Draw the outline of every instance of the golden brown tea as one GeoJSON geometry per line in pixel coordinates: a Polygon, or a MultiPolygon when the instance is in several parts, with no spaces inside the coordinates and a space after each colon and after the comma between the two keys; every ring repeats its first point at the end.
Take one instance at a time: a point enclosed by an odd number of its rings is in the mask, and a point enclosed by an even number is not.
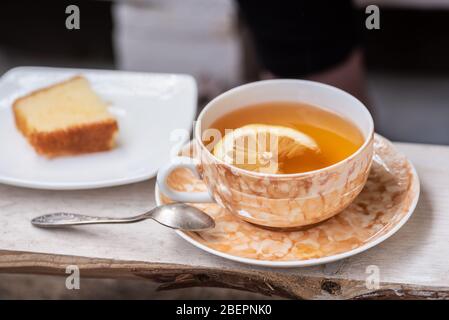
{"type": "MultiPolygon", "coordinates": [[[[300,132],[313,139],[319,149],[319,153],[311,147],[282,160],[281,169],[277,172],[286,174],[306,172],[326,167],[345,159],[358,150],[365,140],[358,128],[350,121],[333,112],[307,104],[292,102],[270,102],[244,107],[225,115],[214,122],[210,127],[219,130],[224,137],[227,129],[236,129],[255,124],[290,128],[300,132]]],[[[211,141],[204,141],[205,145],[211,141]]]]}

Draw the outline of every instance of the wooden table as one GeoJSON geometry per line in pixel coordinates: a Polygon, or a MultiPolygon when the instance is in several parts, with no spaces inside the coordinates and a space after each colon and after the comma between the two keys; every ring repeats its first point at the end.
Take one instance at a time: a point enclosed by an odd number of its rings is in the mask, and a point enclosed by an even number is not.
{"type": "Polygon", "coordinates": [[[148,279],[160,283],[160,289],[168,289],[193,286],[212,286],[233,288],[284,297],[310,299],[314,298],[335,299],[404,298],[449,299],[449,147],[399,143],[397,147],[407,155],[415,165],[421,180],[421,196],[415,213],[401,230],[382,244],[356,256],[330,264],[307,268],[273,269],[245,265],[225,260],[201,251],[183,240],[174,232],[151,221],[126,225],[97,225],[61,230],[50,230],[34,228],[30,223],[31,217],[53,211],[63,211],[112,216],[124,216],[142,212],[154,206],[154,180],[126,186],[94,190],[76,191],[52,191],[34,190],[0,185],[0,272],[65,275],[66,265],[79,265],[81,277],[95,277],[148,279]],[[365,282],[368,276],[367,266],[376,265],[380,272],[380,289],[367,289],[365,282]]]}

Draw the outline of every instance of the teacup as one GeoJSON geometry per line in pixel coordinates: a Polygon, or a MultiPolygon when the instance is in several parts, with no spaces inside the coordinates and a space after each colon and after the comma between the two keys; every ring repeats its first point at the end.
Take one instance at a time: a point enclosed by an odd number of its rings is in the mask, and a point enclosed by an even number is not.
{"type": "Polygon", "coordinates": [[[159,170],[157,180],[160,191],[174,201],[193,203],[204,202],[216,202],[243,220],[259,226],[284,229],[298,228],[319,223],[337,214],[350,204],[362,189],[367,179],[372,161],[374,128],[372,117],[366,107],[358,100],[346,92],[331,86],[311,81],[278,79],[255,82],[237,87],[220,95],[207,104],[200,114],[194,128],[194,146],[197,154],[195,158],[177,157],[159,170]],[[307,103],[332,111],[347,119],[357,126],[363,136],[364,142],[356,152],[338,163],[317,170],[293,174],[278,174],[254,172],[242,169],[221,160],[214,156],[201,139],[203,131],[223,115],[248,105],[262,103],[271,101],[287,101],[307,103]],[[208,192],[180,192],[172,189],[166,183],[167,178],[173,170],[181,167],[188,168],[201,178],[208,188],[208,192]]]}

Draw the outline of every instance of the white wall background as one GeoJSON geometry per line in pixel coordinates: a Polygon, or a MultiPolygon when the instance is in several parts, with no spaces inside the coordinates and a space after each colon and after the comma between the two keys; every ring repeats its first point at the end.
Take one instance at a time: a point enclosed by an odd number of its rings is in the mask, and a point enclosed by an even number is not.
{"type": "Polygon", "coordinates": [[[201,85],[199,89],[213,93],[218,92],[220,87],[232,86],[240,81],[240,49],[234,27],[235,10],[233,1],[225,0],[154,0],[150,1],[130,1],[116,5],[113,12],[115,21],[115,31],[114,36],[117,61],[119,69],[158,72],[188,73],[195,76],[201,85]]]}

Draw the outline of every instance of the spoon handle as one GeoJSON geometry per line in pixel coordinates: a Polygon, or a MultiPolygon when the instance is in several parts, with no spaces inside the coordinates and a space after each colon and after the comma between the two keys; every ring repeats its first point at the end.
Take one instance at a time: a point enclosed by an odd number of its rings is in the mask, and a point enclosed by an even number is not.
{"type": "Polygon", "coordinates": [[[122,218],[100,217],[69,213],[59,212],[61,213],[55,213],[43,215],[38,217],[34,218],[31,222],[34,226],[48,228],[54,227],[69,226],[79,225],[94,224],[123,223],[131,223],[143,220],[149,218],[150,216],[144,214],[137,216],[122,218]]]}

